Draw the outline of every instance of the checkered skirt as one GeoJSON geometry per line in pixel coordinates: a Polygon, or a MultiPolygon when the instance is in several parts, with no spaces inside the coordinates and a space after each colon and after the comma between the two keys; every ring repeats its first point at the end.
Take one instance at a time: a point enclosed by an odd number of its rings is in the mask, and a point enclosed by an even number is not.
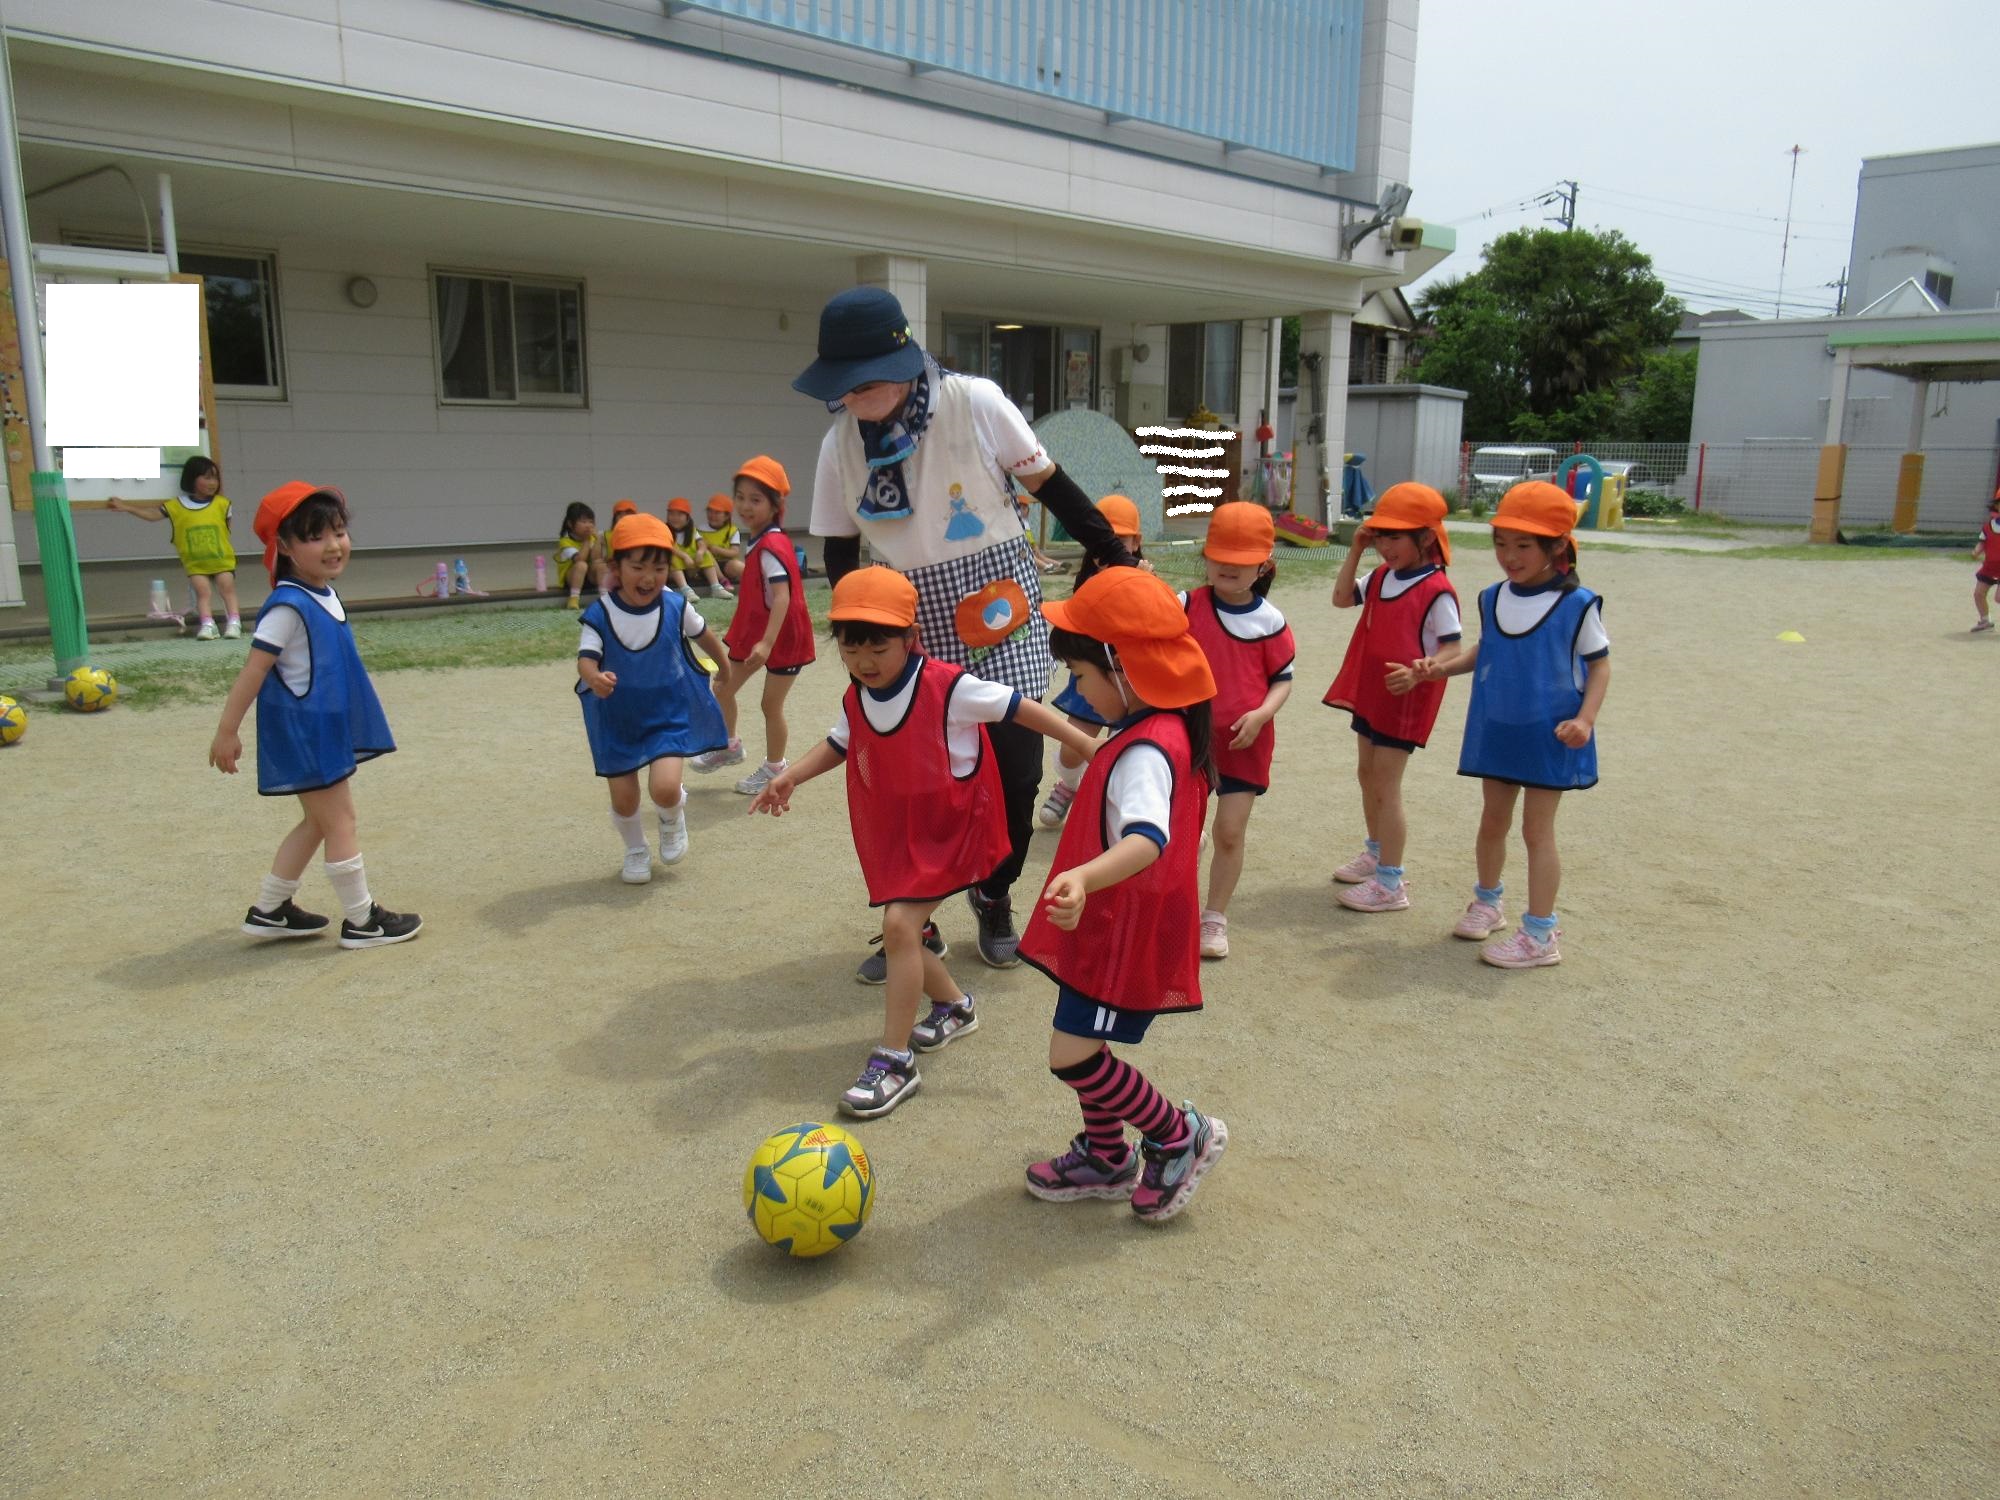
{"type": "Polygon", "coordinates": [[[969,556],[907,571],[906,575],[917,590],[921,647],[932,658],[962,667],[982,679],[1002,683],[1038,701],[1047,693],[1052,667],[1046,623],[1038,613],[1000,645],[978,654],[956,634],[955,612],[960,602],[980,589],[1005,577],[1019,584],[1033,611],[1041,602],[1040,576],[1025,536],[1020,536],[969,556]]]}

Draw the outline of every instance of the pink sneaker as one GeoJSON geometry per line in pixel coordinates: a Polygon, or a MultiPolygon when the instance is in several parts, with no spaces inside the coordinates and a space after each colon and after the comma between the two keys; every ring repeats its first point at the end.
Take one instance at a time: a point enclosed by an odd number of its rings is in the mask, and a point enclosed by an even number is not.
{"type": "Polygon", "coordinates": [[[1376,857],[1365,849],[1334,871],[1331,878],[1336,882],[1346,884],[1359,884],[1370,879],[1375,875],[1378,863],[1376,857]]]}
{"type": "Polygon", "coordinates": [[[1369,913],[1405,910],[1409,905],[1407,881],[1401,883],[1393,890],[1383,885],[1379,879],[1372,877],[1363,882],[1341,889],[1336,894],[1337,901],[1346,908],[1360,912],[1369,913]]]}
{"type": "Polygon", "coordinates": [[[1488,943],[1481,948],[1479,956],[1483,962],[1502,968],[1519,969],[1553,965],[1562,962],[1556,940],[1560,935],[1560,929],[1556,930],[1545,944],[1539,941],[1523,926],[1507,939],[1488,943]]]}
{"type": "Polygon", "coordinates": [[[1475,899],[1468,907],[1453,929],[1453,936],[1460,939],[1483,942],[1506,925],[1502,903],[1497,901],[1490,903],[1475,899]]]}
{"type": "Polygon", "coordinates": [[[1204,959],[1224,959],[1229,953],[1226,916],[1214,913],[1204,913],[1200,926],[1200,956],[1204,959]]]}

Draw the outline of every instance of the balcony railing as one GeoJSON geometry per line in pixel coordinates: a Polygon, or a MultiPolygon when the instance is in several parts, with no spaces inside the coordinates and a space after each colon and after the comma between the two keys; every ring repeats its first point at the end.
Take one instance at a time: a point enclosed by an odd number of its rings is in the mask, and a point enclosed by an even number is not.
{"type": "Polygon", "coordinates": [[[1315,165],[1328,173],[1354,169],[1362,34],[1362,0],[671,0],[670,12],[709,11],[902,60],[918,72],[943,71],[1095,109],[1111,120],[1136,120],[1315,165]]]}

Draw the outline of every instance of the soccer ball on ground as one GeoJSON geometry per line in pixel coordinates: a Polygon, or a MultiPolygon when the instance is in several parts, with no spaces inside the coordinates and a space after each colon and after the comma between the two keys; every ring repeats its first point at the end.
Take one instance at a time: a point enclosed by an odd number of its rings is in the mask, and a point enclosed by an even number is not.
{"type": "Polygon", "coordinates": [[[822,1256],[853,1238],[866,1223],[874,1202],[874,1182],[868,1158],[859,1140],[838,1126],[803,1122],[772,1135],[755,1150],[743,1179],[743,1204],[752,1224],[766,1242],[799,1258],[822,1256]]]}
{"type": "Polygon", "coordinates": [[[0,696],[0,745],[10,745],[20,740],[27,730],[28,717],[26,708],[11,697],[0,696]]]}
{"type": "Polygon", "coordinates": [[[64,681],[64,692],[68,706],[80,712],[94,712],[109,708],[117,701],[118,683],[108,670],[85,666],[74,669],[64,681]]]}

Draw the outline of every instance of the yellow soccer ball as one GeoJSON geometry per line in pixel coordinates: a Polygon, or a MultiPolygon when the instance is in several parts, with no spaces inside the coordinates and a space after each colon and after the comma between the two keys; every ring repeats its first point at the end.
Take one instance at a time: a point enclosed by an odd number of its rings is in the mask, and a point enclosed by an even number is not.
{"type": "Polygon", "coordinates": [[[25,706],[10,697],[0,695],[0,745],[10,745],[20,740],[28,729],[28,715],[25,706]]]}
{"type": "Polygon", "coordinates": [[[117,700],[118,686],[116,679],[105,669],[85,666],[74,669],[65,680],[64,691],[68,706],[80,712],[96,712],[113,706],[117,700]]]}
{"type": "Polygon", "coordinates": [[[838,1126],[802,1122],[770,1136],[754,1152],[743,1178],[743,1204],[754,1228],[767,1243],[797,1258],[816,1257],[837,1249],[860,1232],[872,1211],[875,1187],[868,1157],[857,1139],[838,1126]]]}

